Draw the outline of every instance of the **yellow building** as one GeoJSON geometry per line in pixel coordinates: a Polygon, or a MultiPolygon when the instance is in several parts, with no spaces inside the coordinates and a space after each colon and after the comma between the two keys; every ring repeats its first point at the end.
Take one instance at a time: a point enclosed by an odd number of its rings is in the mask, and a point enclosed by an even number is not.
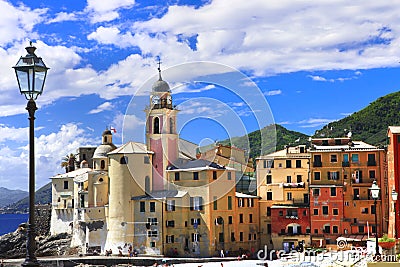
{"type": "Polygon", "coordinates": [[[258,194],[260,198],[260,206],[261,246],[267,245],[269,247],[277,250],[295,247],[301,245],[306,245],[310,243],[309,233],[310,229],[309,198],[309,190],[308,186],[310,155],[304,145],[300,145],[295,147],[287,147],[283,150],[262,156],[256,159],[258,185],[259,185],[258,194]]]}

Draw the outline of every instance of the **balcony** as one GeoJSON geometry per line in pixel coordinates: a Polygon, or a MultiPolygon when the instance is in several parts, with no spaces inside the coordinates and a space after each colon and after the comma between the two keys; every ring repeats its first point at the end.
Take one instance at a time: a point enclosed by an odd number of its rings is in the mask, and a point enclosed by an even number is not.
{"type": "Polygon", "coordinates": [[[376,166],[376,161],[374,160],[370,160],[367,162],[367,166],[376,166]]]}
{"type": "Polygon", "coordinates": [[[283,188],[305,188],[305,184],[304,182],[301,182],[297,183],[283,183],[283,188]]]}
{"type": "Polygon", "coordinates": [[[352,194],[352,199],[355,200],[373,200],[372,197],[368,196],[353,195],[352,194]]]}
{"type": "Polygon", "coordinates": [[[299,219],[297,215],[286,215],[285,217],[286,219],[297,220],[299,219]]]}
{"type": "Polygon", "coordinates": [[[350,167],[350,162],[346,161],[343,161],[342,163],[342,167],[350,167]]]}
{"type": "Polygon", "coordinates": [[[317,162],[313,162],[313,167],[322,167],[322,162],[321,162],[315,161],[317,162]]]}
{"type": "Polygon", "coordinates": [[[302,198],[294,199],[293,197],[292,202],[294,206],[304,206],[308,207],[309,205],[309,200],[307,197],[306,199],[302,198]]]}

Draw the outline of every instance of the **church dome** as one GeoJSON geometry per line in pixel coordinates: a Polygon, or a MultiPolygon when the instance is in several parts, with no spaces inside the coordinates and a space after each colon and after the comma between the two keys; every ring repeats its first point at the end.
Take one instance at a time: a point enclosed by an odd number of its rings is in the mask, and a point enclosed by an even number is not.
{"type": "Polygon", "coordinates": [[[168,84],[168,83],[163,80],[162,79],[161,74],[161,70],[159,67],[159,79],[153,84],[152,89],[153,92],[159,92],[163,93],[164,92],[170,92],[170,88],[168,84]]]}
{"type": "Polygon", "coordinates": [[[107,135],[112,135],[111,131],[108,129],[106,129],[102,134],[102,136],[107,135]]]}
{"type": "Polygon", "coordinates": [[[116,146],[113,144],[103,144],[99,146],[98,146],[95,151],[93,157],[94,159],[99,158],[106,158],[108,153],[116,149],[116,146]]]}

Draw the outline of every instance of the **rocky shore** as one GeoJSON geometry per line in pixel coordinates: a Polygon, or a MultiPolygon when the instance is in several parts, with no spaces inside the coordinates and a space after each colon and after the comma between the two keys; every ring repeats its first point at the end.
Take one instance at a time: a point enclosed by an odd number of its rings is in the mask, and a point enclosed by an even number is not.
{"type": "MultiPolygon", "coordinates": [[[[72,248],[70,248],[71,239],[71,235],[65,233],[53,236],[49,235],[45,236],[41,235],[36,237],[37,247],[37,251],[36,255],[39,257],[46,256],[53,256],[72,255],[78,253],[72,248]]],[[[20,225],[16,231],[0,236],[0,258],[6,259],[9,258],[25,258],[26,254],[26,223],[20,225]]]]}

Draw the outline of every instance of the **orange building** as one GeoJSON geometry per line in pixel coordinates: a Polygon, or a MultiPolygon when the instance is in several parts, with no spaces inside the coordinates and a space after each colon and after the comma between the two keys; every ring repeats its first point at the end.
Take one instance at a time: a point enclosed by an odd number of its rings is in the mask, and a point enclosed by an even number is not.
{"type": "Polygon", "coordinates": [[[311,176],[310,183],[311,199],[310,203],[311,223],[311,237],[314,245],[335,244],[337,237],[353,235],[354,239],[365,240],[369,234],[375,233],[377,227],[379,237],[388,230],[386,226],[388,216],[387,201],[388,197],[386,167],[386,155],[384,150],[360,141],[353,141],[349,138],[323,138],[312,140],[311,149],[311,176]],[[375,210],[374,201],[370,196],[370,187],[375,179],[382,190],[377,205],[378,221],[375,225],[375,210]]]}
{"type": "MultiPolygon", "coordinates": [[[[393,192],[398,193],[400,192],[399,188],[400,184],[400,126],[388,126],[388,145],[387,149],[388,173],[388,188],[391,195],[393,192]]],[[[399,203],[400,201],[394,200],[392,196],[390,196],[390,202],[388,233],[389,237],[393,237],[397,238],[400,234],[400,214],[399,216],[400,207],[399,203]]]]}

